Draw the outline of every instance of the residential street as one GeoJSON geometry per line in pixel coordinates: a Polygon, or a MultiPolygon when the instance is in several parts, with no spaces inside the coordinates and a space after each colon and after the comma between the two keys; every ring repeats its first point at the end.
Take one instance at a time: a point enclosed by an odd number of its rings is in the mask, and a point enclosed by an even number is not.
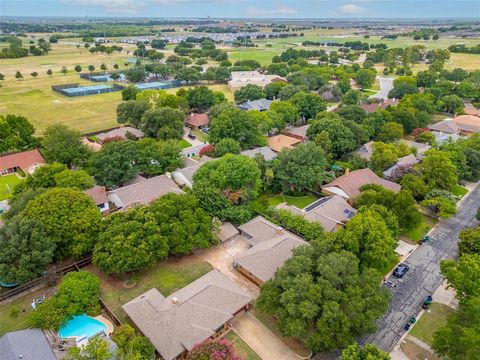
{"type": "Polygon", "coordinates": [[[385,351],[390,352],[404,333],[403,327],[411,316],[417,315],[420,311],[423,300],[426,296],[434,293],[438,287],[442,285],[443,278],[440,272],[439,264],[442,259],[453,258],[457,256],[457,248],[458,234],[463,228],[476,226],[477,222],[475,218],[476,212],[480,204],[480,189],[478,185],[462,203],[459,207],[457,215],[449,219],[441,221],[431,232],[431,240],[419,247],[405,262],[410,268],[409,272],[400,281],[397,287],[392,289],[393,297],[386,315],[378,321],[378,331],[369,337],[362,339],[361,343],[373,343],[385,351]]]}
{"type": "Polygon", "coordinates": [[[380,99],[384,99],[384,100],[388,99],[388,95],[389,91],[393,88],[393,78],[379,77],[376,78],[379,80],[380,90],[380,91],[375,94],[370,96],[370,98],[380,99]]]}

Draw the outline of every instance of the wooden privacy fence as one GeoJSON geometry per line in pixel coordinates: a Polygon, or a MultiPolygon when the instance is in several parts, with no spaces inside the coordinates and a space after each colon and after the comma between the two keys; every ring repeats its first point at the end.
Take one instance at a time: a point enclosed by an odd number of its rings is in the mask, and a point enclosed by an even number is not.
{"type": "Polygon", "coordinates": [[[60,269],[51,274],[46,274],[36,279],[0,294],[0,302],[4,301],[12,297],[20,294],[38,286],[47,284],[48,282],[63,276],[68,272],[77,271],[81,268],[88,265],[92,263],[92,255],[87,257],[67,266],[60,269]]]}

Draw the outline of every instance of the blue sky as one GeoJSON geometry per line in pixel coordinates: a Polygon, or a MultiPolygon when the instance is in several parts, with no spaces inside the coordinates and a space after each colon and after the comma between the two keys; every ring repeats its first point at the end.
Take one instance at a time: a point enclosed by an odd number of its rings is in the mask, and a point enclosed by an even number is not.
{"type": "Polygon", "coordinates": [[[248,18],[463,18],[480,18],[480,0],[303,0],[163,0],[0,0],[0,15],[7,16],[67,16],[72,17],[97,16],[180,17],[207,17],[248,18]]]}

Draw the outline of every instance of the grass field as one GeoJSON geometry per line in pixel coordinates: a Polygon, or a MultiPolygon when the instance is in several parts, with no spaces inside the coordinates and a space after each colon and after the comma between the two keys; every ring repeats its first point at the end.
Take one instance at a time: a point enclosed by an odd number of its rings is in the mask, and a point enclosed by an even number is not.
{"type": "Polygon", "coordinates": [[[7,199],[11,197],[11,193],[16,184],[21,183],[19,182],[23,181],[14,174],[10,174],[8,175],[0,176],[0,201],[7,199]]]}
{"type": "Polygon", "coordinates": [[[433,335],[438,328],[446,324],[448,316],[455,311],[448,306],[438,303],[433,302],[431,306],[430,310],[424,313],[422,316],[414,326],[410,334],[411,335],[430,345],[432,345],[433,335]]]}
{"type": "Polygon", "coordinates": [[[244,341],[232,330],[231,330],[223,337],[226,338],[230,342],[237,351],[240,356],[245,360],[261,360],[261,359],[253,349],[244,341]]]}
{"type": "Polygon", "coordinates": [[[179,289],[184,287],[193,281],[202,276],[211,270],[210,265],[196,257],[192,255],[179,258],[171,259],[161,262],[152,268],[140,272],[135,286],[127,289],[124,285],[125,281],[128,280],[128,276],[111,276],[104,273],[92,265],[88,266],[86,269],[100,277],[101,281],[101,297],[109,307],[121,321],[128,321],[127,316],[122,309],[121,306],[137,296],[154,287],[158,289],[162,295],[167,296],[179,289]]]}
{"type": "Polygon", "coordinates": [[[435,225],[435,223],[433,219],[423,214],[421,214],[422,218],[422,223],[421,221],[420,225],[406,233],[402,235],[405,236],[409,239],[415,243],[416,243],[423,238],[428,231],[435,225]]]}

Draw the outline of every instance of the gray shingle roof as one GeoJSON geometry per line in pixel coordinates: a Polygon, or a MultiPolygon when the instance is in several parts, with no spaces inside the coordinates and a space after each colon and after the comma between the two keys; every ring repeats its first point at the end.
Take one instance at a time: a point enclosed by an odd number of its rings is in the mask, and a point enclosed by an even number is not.
{"type": "Polygon", "coordinates": [[[147,204],[155,200],[168,193],[183,193],[183,191],[178,188],[174,181],[165,175],[161,175],[136,183],[107,192],[108,199],[118,208],[124,209],[143,204],[147,204]]]}
{"type": "Polygon", "coordinates": [[[409,167],[415,165],[419,163],[419,161],[414,154],[409,154],[409,155],[399,158],[395,164],[383,172],[383,176],[387,178],[391,177],[398,168],[403,167],[409,167]]]}
{"type": "Polygon", "coordinates": [[[459,129],[458,125],[453,121],[453,119],[448,118],[441,121],[431,125],[428,127],[432,130],[451,134],[455,134],[458,133],[459,129]]]}
{"type": "Polygon", "coordinates": [[[223,222],[220,227],[220,229],[219,238],[222,242],[227,240],[240,233],[239,232],[230,222],[223,222]]]}
{"type": "Polygon", "coordinates": [[[185,351],[190,351],[196,344],[205,340],[211,336],[240,310],[252,301],[251,297],[236,284],[215,269],[208,273],[187,286],[165,298],[155,289],[150,290],[122,306],[125,311],[144,335],[148,337],[164,360],[174,359],[185,351]]]}
{"type": "Polygon", "coordinates": [[[108,140],[109,139],[116,138],[127,139],[127,134],[129,133],[137,138],[142,138],[144,137],[144,133],[142,131],[129,126],[124,126],[126,127],[122,127],[115,129],[96,135],[96,138],[102,141],[108,140]]]}
{"type": "Polygon", "coordinates": [[[172,173],[174,180],[181,186],[185,185],[190,186],[189,184],[193,184],[193,177],[195,174],[205,162],[216,160],[206,156],[202,156],[201,160],[194,164],[177,170],[172,173]]]}
{"type": "Polygon", "coordinates": [[[275,158],[277,154],[267,146],[262,146],[264,147],[260,147],[252,149],[242,151],[241,154],[247,156],[251,158],[254,158],[256,154],[262,154],[266,161],[270,161],[275,158]]]}
{"type": "Polygon", "coordinates": [[[27,360],[54,360],[56,359],[53,352],[48,343],[41,329],[28,329],[26,330],[16,331],[7,333],[0,338],[0,358],[3,360],[16,360],[20,359],[27,360]]]}
{"type": "Polygon", "coordinates": [[[244,224],[239,226],[238,229],[245,235],[251,239],[249,241],[251,245],[255,245],[257,243],[277,237],[281,236],[288,232],[281,227],[267,220],[261,216],[257,216],[257,217],[244,224]]]}
{"type": "Polygon", "coordinates": [[[269,110],[272,102],[274,101],[272,100],[264,99],[260,99],[258,100],[248,101],[244,103],[238,105],[238,108],[242,110],[255,110],[262,111],[269,110]]]}
{"type": "Polygon", "coordinates": [[[291,237],[287,234],[279,237],[264,241],[252,247],[234,259],[234,266],[240,266],[264,282],[272,278],[279,267],[280,268],[292,255],[293,249],[299,246],[308,245],[306,242],[298,238],[291,237]]]}
{"type": "Polygon", "coordinates": [[[303,139],[306,139],[307,137],[307,132],[310,126],[310,124],[309,124],[298,127],[293,127],[287,130],[286,134],[289,136],[299,137],[303,139]]]}

